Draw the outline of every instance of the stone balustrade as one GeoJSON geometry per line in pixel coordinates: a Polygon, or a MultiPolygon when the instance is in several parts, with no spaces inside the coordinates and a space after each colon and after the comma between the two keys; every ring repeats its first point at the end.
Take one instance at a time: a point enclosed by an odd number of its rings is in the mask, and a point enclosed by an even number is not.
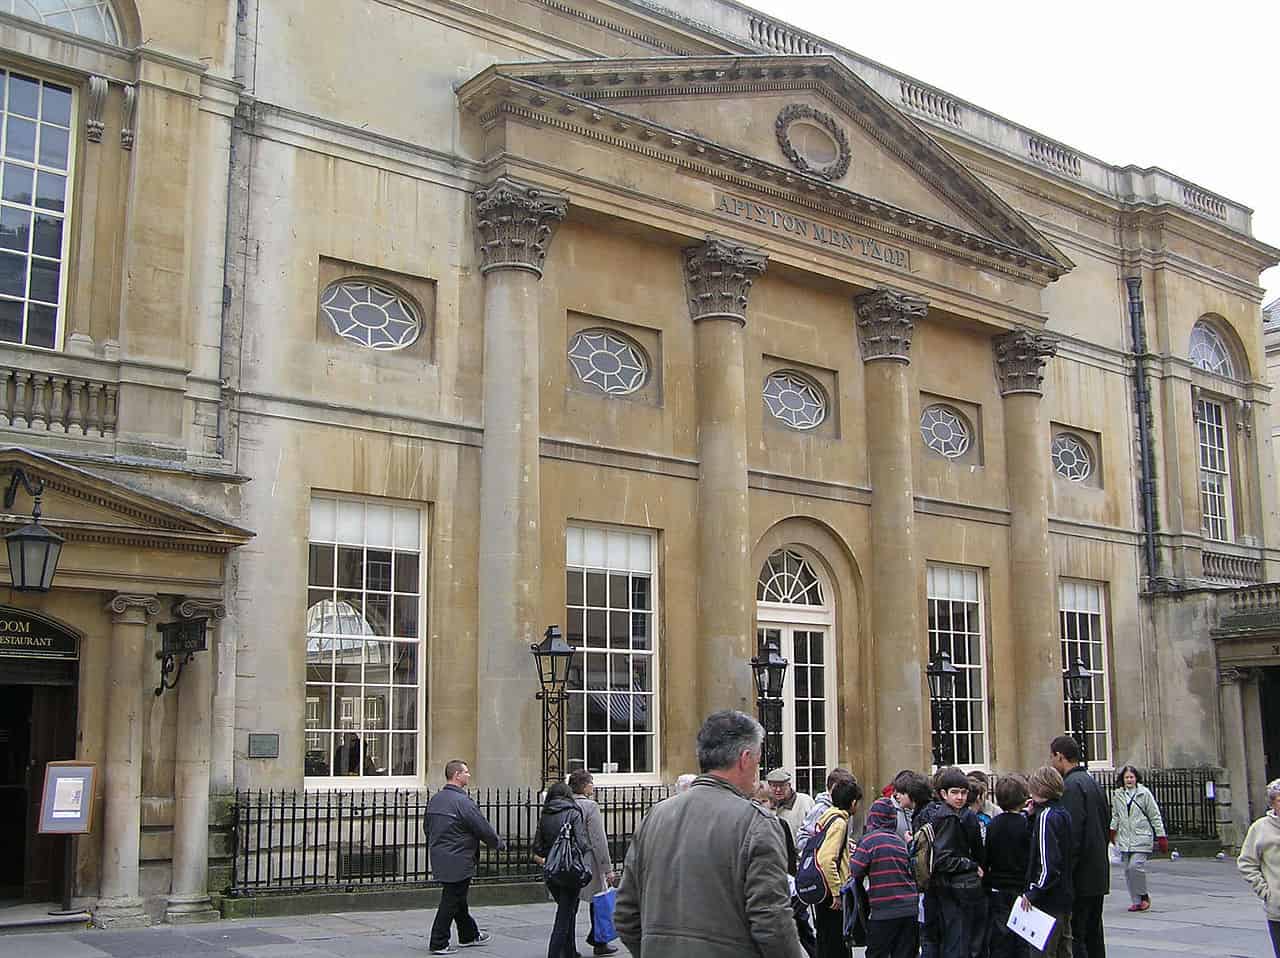
{"type": "Polygon", "coordinates": [[[1213,582],[1235,585],[1253,585],[1262,582],[1262,564],[1260,558],[1205,551],[1202,555],[1204,578],[1213,582]]]}
{"type": "Polygon", "coordinates": [[[1270,583],[1247,588],[1238,589],[1229,594],[1230,610],[1231,615],[1249,615],[1280,610],[1280,583],[1270,583]]]}
{"type": "Polygon", "coordinates": [[[118,414],[118,387],[116,383],[75,375],[0,367],[0,427],[30,431],[109,439],[115,437],[118,414]]]}
{"type": "Polygon", "coordinates": [[[946,95],[904,79],[900,81],[901,102],[911,110],[924,114],[936,120],[962,128],[962,113],[959,103],[946,95]]]}
{"type": "Polygon", "coordinates": [[[770,19],[755,15],[749,15],[749,34],[752,42],[771,51],[784,54],[817,55],[824,53],[822,46],[810,38],[789,27],[770,19]]]}
{"type": "Polygon", "coordinates": [[[1185,183],[1182,189],[1184,204],[1195,211],[1219,220],[1225,220],[1227,216],[1227,205],[1225,201],[1209,193],[1185,183]]]}
{"type": "Polygon", "coordinates": [[[1028,154],[1032,160],[1055,171],[1074,177],[1080,177],[1082,173],[1082,161],[1080,155],[1050,141],[1034,136],[1028,136],[1028,154]]]}

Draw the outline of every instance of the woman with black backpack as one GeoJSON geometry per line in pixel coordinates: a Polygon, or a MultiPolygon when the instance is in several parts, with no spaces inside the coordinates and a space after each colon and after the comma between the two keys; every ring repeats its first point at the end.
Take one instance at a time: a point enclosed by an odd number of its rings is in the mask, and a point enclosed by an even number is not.
{"type": "Polygon", "coordinates": [[[558,905],[547,953],[548,958],[576,958],[575,929],[580,890],[591,880],[590,849],[584,818],[568,785],[557,782],[548,787],[534,847],[535,859],[543,864],[545,881],[549,892],[558,905]]]}

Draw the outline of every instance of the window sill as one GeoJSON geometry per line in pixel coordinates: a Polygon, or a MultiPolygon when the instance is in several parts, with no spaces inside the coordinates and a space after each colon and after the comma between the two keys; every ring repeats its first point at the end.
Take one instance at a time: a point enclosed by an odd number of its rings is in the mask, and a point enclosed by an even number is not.
{"type": "Polygon", "coordinates": [[[418,776],[377,777],[373,776],[332,776],[328,777],[304,777],[302,788],[306,791],[381,791],[398,789],[415,790],[422,790],[427,788],[418,776]]]}

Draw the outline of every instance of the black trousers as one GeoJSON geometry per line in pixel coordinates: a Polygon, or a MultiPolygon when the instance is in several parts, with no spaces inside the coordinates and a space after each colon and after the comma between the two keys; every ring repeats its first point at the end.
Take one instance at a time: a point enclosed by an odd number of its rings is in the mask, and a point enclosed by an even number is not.
{"type": "Polygon", "coordinates": [[[479,935],[479,930],[468,909],[467,896],[471,879],[466,879],[459,882],[441,883],[441,898],[431,930],[429,946],[432,950],[444,948],[449,944],[452,924],[456,922],[458,929],[459,943],[473,942],[479,935]]]}
{"type": "Polygon", "coordinates": [[[816,958],[849,958],[850,952],[844,941],[843,930],[843,912],[832,908],[830,897],[814,907],[817,943],[816,958]]]}
{"type": "Polygon", "coordinates": [[[1007,922],[1011,911],[1020,896],[1016,893],[996,890],[992,890],[988,899],[988,958],[1029,958],[1027,942],[1007,927],[1007,922]]]}
{"type": "Polygon", "coordinates": [[[1077,896],[1072,905],[1071,920],[1073,940],[1073,958],[1105,958],[1106,953],[1103,926],[1103,908],[1104,896],[1077,896]]]}
{"type": "Polygon", "coordinates": [[[548,884],[547,888],[557,905],[553,927],[548,946],[547,958],[577,958],[575,935],[576,916],[579,905],[579,890],[575,888],[559,888],[548,884]]]}
{"type": "Polygon", "coordinates": [[[936,915],[937,958],[970,958],[970,933],[972,924],[973,896],[963,897],[950,889],[943,887],[933,892],[936,904],[936,915]]]}
{"type": "Polygon", "coordinates": [[[915,915],[896,918],[878,919],[872,918],[867,921],[867,933],[866,958],[915,958],[918,948],[919,926],[915,915]]]}
{"type": "Polygon", "coordinates": [[[1273,947],[1276,958],[1280,958],[1280,921],[1276,920],[1269,920],[1268,924],[1273,947]]]}

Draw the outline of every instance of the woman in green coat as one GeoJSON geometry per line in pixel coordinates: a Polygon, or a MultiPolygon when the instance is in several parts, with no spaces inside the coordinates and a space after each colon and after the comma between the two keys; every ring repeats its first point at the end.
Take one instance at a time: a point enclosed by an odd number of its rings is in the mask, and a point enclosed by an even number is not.
{"type": "Polygon", "coordinates": [[[1119,774],[1121,787],[1114,791],[1111,798],[1112,812],[1110,826],[1110,839],[1116,846],[1124,863],[1126,882],[1131,899],[1130,912],[1146,911],[1151,907],[1147,885],[1146,863],[1157,846],[1162,854],[1168,852],[1168,842],[1165,828],[1157,802],[1149,789],[1141,783],[1141,775],[1135,767],[1126,764],[1119,774]]]}

